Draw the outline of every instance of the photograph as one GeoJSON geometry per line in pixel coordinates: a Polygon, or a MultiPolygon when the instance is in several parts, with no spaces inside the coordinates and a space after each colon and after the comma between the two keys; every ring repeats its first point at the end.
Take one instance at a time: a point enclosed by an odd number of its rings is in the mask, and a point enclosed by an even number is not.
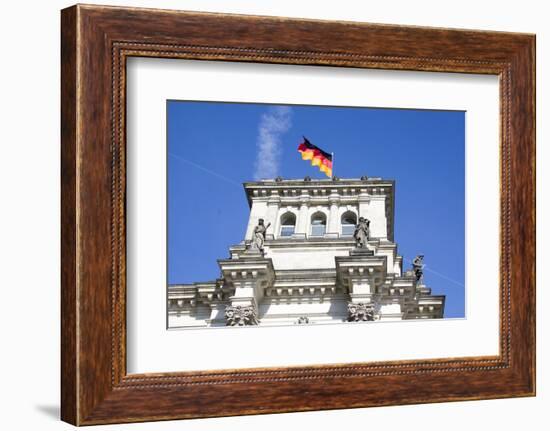
{"type": "Polygon", "coordinates": [[[465,111],[361,107],[296,105],[168,100],[166,105],[167,133],[167,329],[298,325],[350,324],[418,319],[465,319],[465,111]]]}

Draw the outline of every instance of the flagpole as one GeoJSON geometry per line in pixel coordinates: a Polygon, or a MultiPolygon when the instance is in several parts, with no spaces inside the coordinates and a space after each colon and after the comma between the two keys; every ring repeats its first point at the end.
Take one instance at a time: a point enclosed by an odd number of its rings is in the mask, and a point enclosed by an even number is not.
{"type": "Polygon", "coordinates": [[[332,176],[335,176],[334,171],[334,152],[331,152],[332,160],[332,176]]]}

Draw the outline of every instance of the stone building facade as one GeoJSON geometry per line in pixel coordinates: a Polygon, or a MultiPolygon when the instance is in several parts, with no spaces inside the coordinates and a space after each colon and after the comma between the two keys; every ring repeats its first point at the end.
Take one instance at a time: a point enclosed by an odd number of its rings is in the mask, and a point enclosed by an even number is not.
{"type": "Polygon", "coordinates": [[[229,248],[229,257],[218,261],[221,276],[214,281],[168,286],[168,328],[187,328],[227,326],[313,324],[392,320],[443,318],[445,296],[431,295],[431,289],[424,285],[421,271],[403,270],[403,257],[399,255],[394,240],[394,181],[377,178],[312,180],[307,177],[303,180],[269,180],[245,183],[244,187],[250,208],[250,214],[244,241],[229,248]],[[356,226],[360,218],[370,220],[367,247],[358,248],[354,236],[356,226]],[[261,218],[267,227],[262,251],[254,247],[255,229],[261,218]]]}

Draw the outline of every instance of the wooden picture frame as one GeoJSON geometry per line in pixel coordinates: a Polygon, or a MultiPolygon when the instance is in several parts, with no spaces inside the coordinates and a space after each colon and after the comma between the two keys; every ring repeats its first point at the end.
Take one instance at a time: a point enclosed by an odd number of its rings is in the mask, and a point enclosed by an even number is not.
{"type": "Polygon", "coordinates": [[[386,25],[127,8],[77,5],[62,11],[61,41],[62,173],[62,231],[61,420],[80,425],[360,407],[525,396],[535,395],[535,35],[386,25]],[[468,357],[353,364],[128,375],[126,371],[125,196],[126,187],[125,164],[125,64],[129,56],[310,65],[324,65],[361,68],[491,74],[500,76],[501,195],[500,200],[500,355],[492,357],[468,357]]]}

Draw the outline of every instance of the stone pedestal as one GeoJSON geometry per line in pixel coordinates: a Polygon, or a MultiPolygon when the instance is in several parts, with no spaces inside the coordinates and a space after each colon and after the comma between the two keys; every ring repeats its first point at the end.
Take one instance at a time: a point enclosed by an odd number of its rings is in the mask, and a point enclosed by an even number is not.
{"type": "Polygon", "coordinates": [[[351,250],[349,254],[353,257],[357,257],[374,256],[374,251],[367,248],[355,248],[351,250]]]}
{"type": "Polygon", "coordinates": [[[384,282],[386,278],[386,256],[374,256],[373,252],[365,248],[357,248],[350,251],[350,256],[336,257],[336,265],[337,279],[340,284],[348,289],[350,298],[350,304],[348,304],[348,321],[355,321],[374,320],[374,298],[377,294],[377,290],[384,282]]]}
{"type": "Polygon", "coordinates": [[[264,295],[265,288],[272,286],[275,277],[275,273],[271,259],[265,259],[261,253],[252,251],[252,252],[247,251],[235,259],[217,260],[222,273],[224,285],[234,288],[234,294],[229,297],[229,304],[225,311],[226,324],[232,326],[258,325],[258,306],[264,295]]]}

